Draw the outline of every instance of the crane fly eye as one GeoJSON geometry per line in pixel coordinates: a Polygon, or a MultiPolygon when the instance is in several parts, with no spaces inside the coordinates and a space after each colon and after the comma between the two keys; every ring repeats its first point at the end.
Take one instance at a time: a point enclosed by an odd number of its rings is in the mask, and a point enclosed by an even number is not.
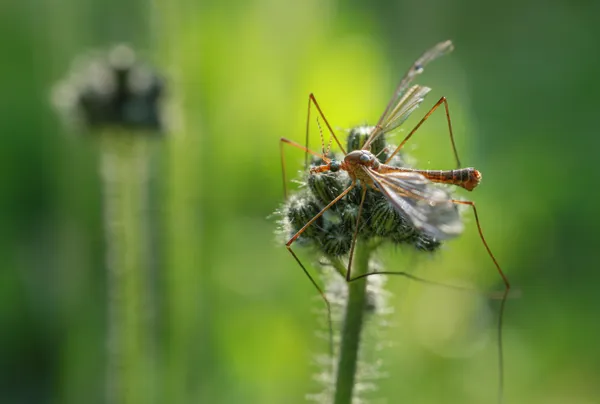
{"type": "Polygon", "coordinates": [[[339,171],[341,165],[339,161],[336,161],[334,160],[330,162],[330,167],[329,167],[331,172],[335,172],[339,171]]]}
{"type": "Polygon", "coordinates": [[[359,159],[360,159],[361,162],[365,163],[370,161],[372,159],[366,154],[362,154],[364,155],[361,155],[359,159]]]}

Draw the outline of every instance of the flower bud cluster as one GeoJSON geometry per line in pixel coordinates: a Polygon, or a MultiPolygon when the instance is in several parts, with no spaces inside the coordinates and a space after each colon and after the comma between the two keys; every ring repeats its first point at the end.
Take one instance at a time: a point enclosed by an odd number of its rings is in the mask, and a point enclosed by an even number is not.
{"type": "MultiPolygon", "coordinates": [[[[427,234],[415,229],[409,221],[398,212],[382,193],[369,189],[366,195],[358,232],[358,240],[366,241],[374,239],[398,245],[409,245],[421,251],[435,251],[441,243],[427,234]]],[[[358,185],[329,209],[303,232],[298,241],[315,246],[319,251],[330,257],[342,257],[349,253],[355,232],[363,185],[358,185]]],[[[306,180],[307,187],[290,197],[283,208],[284,222],[288,224],[287,232],[292,235],[298,231],[324,207],[351,185],[351,179],[343,169],[339,171],[309,174],[306,180]]],[[[362,126],[351,129],[347,142],[348,152],[362,147],[372,128],[367,126],[362,126]]],[[[383,164],[393,150],[388,150],[384,137],[380,135],[371,146],[371,150],[383,164]]],[[[402,157],[395,156],[388,164],[399,167],[407,167],[402,157]]],[[[313,160],[312,165],[323,164],[322,160],[313,160]]],[[[331,156],[339,160],[344,156],[331,156]]]]}
{"type": "Polygon", "coordinates": [[[148,130],[156,134],[163,128],[159,102],[164,92],[163,79],[149,66],[139,61],[133,49],[125,45],[118,45],[106,52],[97,52],[82,56],[75,60],[67,77],[57,84],[52,95],[53,104],[70,124],[75,124],[88,129],[120,128],[138,130],[148,130]]]}

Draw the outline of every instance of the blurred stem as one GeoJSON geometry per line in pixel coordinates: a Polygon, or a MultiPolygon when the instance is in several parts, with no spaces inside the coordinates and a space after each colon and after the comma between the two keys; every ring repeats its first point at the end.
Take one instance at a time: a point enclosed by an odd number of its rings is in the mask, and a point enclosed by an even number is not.
{"type": "Polygon", "coordinates": [[[167,324],[167,340],[165,364],[165,402],[181,403],[198,402],[199,394],[204,392],[198,385],[202,369],[206,364],[198,354],[207,341],[202,338],[201,322],[206,288],[210,288],[210,281],[206,279],[207,268],[203,264],[203,235],[204,227],[200,217],[203,206],[200,199],[202,184],[198,163],[203,152],[199,137],[184,132],[170,140],[167,151],[166,204],[165,212],[166,232],[166,256],[168,270],[165,274],[167,324]]]}
{"type": "Polygon", "coordinates": [[[151,277],[148,255],[149,241],[146,217],[148,201],[148,159],[147,140],[143,135],[113,131],[101,133],[101,173],[103,185],[104,222],[106,241],[106,262],[108,273],[108,330],[107,403],[148,403],[153,401],[155,384],[152,379],[155,371],[153,339],[148,313],[151,302],[147,280],[151,277]]]}
{"type": "MultiPolygon", "coordinates": [[[[357,364],[366,303],[366,278],[362,278],[348,284],[348,299],[341,338],[340,353],[337,369],[334,404],[350,404],[352,401],[353,390],[355,383],[357,364]]],[[[352,271],[352,278],[364,274],[368,272],[370,255],[374,248],[367,242],[357,244],[352,271]]]]}
{"type": "Polygon", "coordinates": [[[206,180],[214,177],[214,149],[211,138],[203,132],[204,123],[202,113],[206,92],[195,91],[198,87],[197,67],[203,63],[203,56],[189,55],[188,48],[201,48],[201,39],[196,35],[190,35],[198,26],[198,11],[203,8],[202,2],[156,0],[152,3],[155,16],[155,35],[156,45],[160,50],[160,60],[169,66],[169,115],[172,119],[170,129],[173,133],[165,149],[164,210],[165,234],[164,238],[166,271],[164,275],[165,305],[165,353],[163,378],[164,396],[161,402],[184,403],[213,402],[215,395],[221,392],[219,384],[214,382],[218,377],[220,362],[215,359],[215,346],[219,345],[212,338],[215,327],[214,306],[217,300],[214,295],[214,282],[211,278],[211,269],[214,265],[212,250],[203,247],[218,234],[221,222],[220,210],[212,210],[216,187],[206,180]]]}

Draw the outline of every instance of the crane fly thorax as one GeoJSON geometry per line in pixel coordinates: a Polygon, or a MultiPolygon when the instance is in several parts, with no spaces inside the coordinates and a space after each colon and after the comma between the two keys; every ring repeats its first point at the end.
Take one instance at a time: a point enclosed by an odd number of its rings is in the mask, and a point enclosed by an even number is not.
{"type": "Polygon", "coordinates": [[[372,180],[360,166],[372,169],[378,171],[380,163],[373,153],[367,150],[355,150],[350,152],[345,156],[343,166],[353,180],[358,180],[372,186],[372,180]]]}
{"type": "Polygon", "coordinates": [[[380,164],[374,154],[367,150],[355,150],[350,152],[345,156],[344,161],[348,171],[357,169],[359,165],[360,166],[364,166],[375,170],[378,170],[380,164]]]}

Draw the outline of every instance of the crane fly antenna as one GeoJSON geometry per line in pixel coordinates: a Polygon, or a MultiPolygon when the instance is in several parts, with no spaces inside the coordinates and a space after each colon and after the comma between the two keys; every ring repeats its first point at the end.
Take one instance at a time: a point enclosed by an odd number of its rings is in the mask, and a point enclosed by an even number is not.
{"type": "Polygon", "coordinates": [[[330,138],[326,149],[324,143],[324,138],[321,125],[320,124],[318,117],[317,116],[316,120],[320,135],[323,153],[323,155],[327,156],[329,154],[331,147],[333,139],[331,136],[330,138]]]}
{"type": "MultiPolygon", "coordinates": [[[[313,93],[309,94],[309,111],[308,115],[310,118],[310,108],[311,104],[314,104],[323,120],[331,135],[339,147],[341,151],[345,156],[346,152],[344,148],[335,134],[331,126],[322,111],[313,93]]],[[[308,138],[308,127],[309,123],[307,119],[307,140],[308,138]]]]}

